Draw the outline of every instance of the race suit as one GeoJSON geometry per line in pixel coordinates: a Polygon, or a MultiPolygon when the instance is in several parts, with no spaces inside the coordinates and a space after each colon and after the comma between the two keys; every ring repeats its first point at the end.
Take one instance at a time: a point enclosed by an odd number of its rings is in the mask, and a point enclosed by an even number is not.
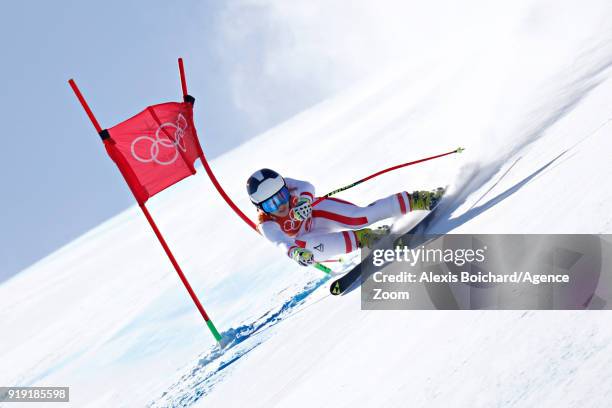
{"type": "MultiPolygon", "coordinates": [[[[346,201],[335,198],[326,198],[314,207],[310,217],[302,221],[295,219],[291,210],[286,217],[275,216],[259,210],[258,223],[258,229],[267,239],[277,245],[290,257],[292,249],[299,247],[309,249],[314,255],[314,259],[318,262],[330,259],[339,255],[349,253],[358,249],[358,242],[354,231],[386,218],[397,217],[412,211],[410,197],[405,191],[377,200],[365,207],[361,207],[346,201]]],[[[301,197],[309,197],[313,202],[316,198],[313,185],[307,182],[288,178],[284,178],[290,193],[290,205],[292,209],[301,197]]]]}

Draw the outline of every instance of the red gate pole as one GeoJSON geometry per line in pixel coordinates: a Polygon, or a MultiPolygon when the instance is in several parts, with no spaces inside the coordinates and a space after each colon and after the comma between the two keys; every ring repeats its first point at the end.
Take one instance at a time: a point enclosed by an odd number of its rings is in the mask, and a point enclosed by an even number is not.
{"type": "Polygon", "coordinates": [[[221,336],[206,312],[183,272],[154,221],[144,203],[139,205],[145,216],[167,255],[194,303],[205,321],[209,329],[217,342],[221,342],[221,336]]]}
{"type": "MultiPolygon", "coordinates": [[[[144,203],[142,202],[134,195],[141,209],[168,257],[197,308],[217,342],[221,343],[222,337],[209,317],[187,279],[166,242],[144,203]]],[[[73,79],[70,79],[68,82],[99,135],[102,129],[73,79]]]]}
{"type": "MultiPolygon", "coordinates": [[[[199,151],[199,156],[201,161],[208,176],[216,189],[225,201],[240,218],[255,231],[258,232],[256,224],[246,216],[238,206],[234,203],[221,186],[218,180],[212,171],[204,154],[198,143],[199,151]]],[[[186,102],[190,98],[187,90],[187,86],[182,57],[178,61],[183,97],[186,102]]],[[[195,126],[192,127],[195,132],[195,126]]]]}
{"type": "MultiPolygon", "coordinates": [[[[235,203],[231,199],[221,186],[218,180],[212,171],[202,149],[198,144],[200,159],[208,176],[218,192],[226,202],[240,218],[256,232],[260,233],[255,223],[245,215],[235,203]]],[[[185,101],[191,100],[193,103],[193,99],[188,94],[183,62],[182,58],[179,58],[178,60],[183,96],[185,101]]],[[[332,270],[326,266],[316,262],[313,266],[325,273],[329,274],[332,270]]],[[[191,127],[195,130],[195,125],[191,127]]]]}

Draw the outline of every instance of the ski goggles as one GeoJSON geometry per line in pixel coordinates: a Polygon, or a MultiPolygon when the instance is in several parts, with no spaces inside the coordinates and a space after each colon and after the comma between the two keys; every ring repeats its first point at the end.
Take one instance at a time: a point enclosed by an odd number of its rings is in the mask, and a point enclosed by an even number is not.
{"type": "Polygon", "coordinates": [[[288,203],[290,199],[290,194],[288,188],[285,186],[275,194],[258,205],[260,208],[267,213],[271,213],[275,212],[283,205],[288,203]]]}

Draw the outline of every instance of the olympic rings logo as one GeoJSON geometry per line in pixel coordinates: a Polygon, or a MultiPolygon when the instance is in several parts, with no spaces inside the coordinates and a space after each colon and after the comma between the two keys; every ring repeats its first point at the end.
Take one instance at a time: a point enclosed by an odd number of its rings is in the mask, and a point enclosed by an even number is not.
{"type": "MultiPolygon", "coordinates": [[[[288,232],[292,232],[300,229],[304,220],[300,221],[295,218],[295,214],[292,208],[289,213],[289,218],[283,222],[283,230],[288,232]]],[[[311,230],[312,224],[312,217],[310,217],[305,220],[305,231],[307,232],[311,230]]]]}
{"type": "Polygon", "coordinates": [[[290,211],[289,215],[289,219],[285,220],[283,224],[283,229],[286,231],[293,231],[299,229],[301,225],[301,221],[299,221],[295,219],[293,211],[290,211]]]}
{"type": "Polygon", "coordinates": [[[185,131],[188,126],[187,121],[183,115],[179,113],[175,123],[168,122],[161,124],[155,133],[155,138],[148,136],[139,136],[131,143],[131,152],[133,157],[137,160],[143,163],[147,163],[154,162],[161,165],[170,165],[176,161],[180,154],[179,148],[183,152],[188,151],[184,141],[185,131]],[[149,153],[149,157],[142,157],[136,151],[136,144],[141,143],[150,142],[149,153]],[[160,152],[162,148],[173,149],[174,151],[170,158],[164,160],[160,158],[160,152]],[[174,140],[169,139],[168,134],[174,130],[174,140]]]}

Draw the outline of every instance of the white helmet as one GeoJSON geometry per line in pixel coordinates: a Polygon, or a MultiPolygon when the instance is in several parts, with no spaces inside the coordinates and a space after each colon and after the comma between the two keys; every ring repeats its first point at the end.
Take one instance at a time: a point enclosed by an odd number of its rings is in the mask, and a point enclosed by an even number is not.
{"type": "Polygon", "coordinates": [[[282,176],[273,170],[265,168],[252,173],[247,182],[247,191],[252,202],[259,207],[265,201],[279,193],[286,185],[285,181],[282,176]]]}

